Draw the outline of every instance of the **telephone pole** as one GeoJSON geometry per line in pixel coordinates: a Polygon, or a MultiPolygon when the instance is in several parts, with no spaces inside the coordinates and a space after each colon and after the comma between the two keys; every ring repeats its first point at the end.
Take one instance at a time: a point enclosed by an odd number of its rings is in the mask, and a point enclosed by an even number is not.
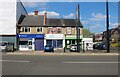
{"type": "Polygon", "coordinates": [[[80,52],[80,24],[79,21],[80,23],[79,17],[80,19],[80,15],[79,12],[80,14],[79,9],[79,4],[77,5],[76,18],[76,33],[77,39],[76,37],[77,41],[77,52],[80,52]]]}
{"type": "Polygon", "coordinates": [[[106,30],[107,36],[106,35],[107,47],[107,53],[110,53],[110,36],[109,32],[110,34],[109,27],[109,13],[108,4],[108,0],[106,0],[106,24],[107,32],[106,30]]]}

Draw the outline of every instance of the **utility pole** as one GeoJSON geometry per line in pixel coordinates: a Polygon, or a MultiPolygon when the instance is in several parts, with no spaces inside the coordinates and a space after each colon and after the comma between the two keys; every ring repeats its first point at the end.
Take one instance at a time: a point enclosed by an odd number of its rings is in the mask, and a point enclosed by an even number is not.
{"type": "Polygon", "coordinates": [[[80,52],[80,27],[79,24],[80,26],[79,21],[80,23],[79,17],[80,19],[79,10],[79,4],[77,5],[76,18],[76,33],[77,39],[76,37],[77,41],[77,52],[80,52]]]}
{"type": "Polygon", "coordinates": [[[107,36],[106,35],[107,45],[107,53],[111,52],[110,51],[110,40],[109,27],[109,15],[108,4],[108,0],[106,0],[106,24],[107,32],[106,30],[107,36]]]}

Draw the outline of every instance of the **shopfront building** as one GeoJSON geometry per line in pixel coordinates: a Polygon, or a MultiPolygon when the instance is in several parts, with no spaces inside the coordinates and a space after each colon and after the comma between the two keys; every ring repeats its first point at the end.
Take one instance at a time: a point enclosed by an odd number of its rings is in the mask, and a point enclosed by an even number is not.
{"type": "MultiPolygon", "coordinates": [[[[75,34],[74,36],[72,35],[68,35],[70,36],[66,36],[65,39],[65,48],[68,49],[69,49],[72,44],[76,44],[77,46],[77,40],[75,34]]],[[[80,36],[80,43],[79,43],[82,48],[82,36],[80,36]]]]}
{"type": "Polygon", "coordinates": [[[27,50],[34,50],[39,51],[40,50],[44,50],[44,34],[19,34],[18,37],[19,41],[18,39],[19,43],[19,50],[24,50],[22,51],[27,50]]]}
{"type": "Polygon", "coordinates": [[[56,49],[65,47],[64,46],[64,41],[65,43],[64,36],[63,34],[46,34],[46,45],[51,45],[56,49]]]}

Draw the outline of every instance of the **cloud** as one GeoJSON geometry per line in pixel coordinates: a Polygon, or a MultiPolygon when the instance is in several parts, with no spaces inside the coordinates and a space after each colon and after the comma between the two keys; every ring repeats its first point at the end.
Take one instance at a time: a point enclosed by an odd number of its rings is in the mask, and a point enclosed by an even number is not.
{"type": "MultiPolygon", "coordinates": [[[[52,11],[42,11],[37,14],[42,15],[44,15],[45,12],[47,12],[47,17],[50,18],[59,18],[60,16],[60,14],[56,12],[52,11]]],[[[29,12],[31,13],[27,13],[30,15],[34,15],[34,12],[29,12]]]]}
{"type": "Polygon", "coordinates": [[[71,13],[70,14],[65,16],[64,14],[63,18],[75,18],[75,14],[71,13]]]}
{"type": "Polygon", "coordinates": [[[80,22],[82,22],[82,24],[89,24],[89,21],[85,20],[84,20],[80,22]]]}
{"type": "Polygon", "coordinates": [[[114,28],[118,26],[119,23],[109,23],[110,26],[114,28]]]}
{"type": "Polygon", "coordinates": [[[47,17],[49,18],[53,18],[51,17],[55,18],[53,17],[57,18],[60,17],[60,14],[56,12],[50,11],[52,12],[47,12],[47,17]]]}
{"type": "Polygon", "coordinates": [[[97,24],[89,27],[92,29],[97,29],[103,27],[99,24],[97,24]]]}
{"type": "Polygon", "coordinates": [[[100,13],[94,14],[96,13],[92,13],[93,18],[91,18],[88,20],[95,21],[100,21],[105,19],[106,17],[107,16],[100,13]]]}
{"type": "Polygon", "coordinates": [[[48,2],[23,2],[23,5],[26,7],[30,8],[34,8],[39,7],[36,9],[46,10],[47,6],[46,7],[47,3],[48,2]]]}

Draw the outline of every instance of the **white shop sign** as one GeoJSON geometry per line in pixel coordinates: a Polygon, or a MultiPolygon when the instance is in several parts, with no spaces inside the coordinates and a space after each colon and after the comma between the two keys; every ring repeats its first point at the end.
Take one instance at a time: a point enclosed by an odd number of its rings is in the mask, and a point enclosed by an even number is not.
{"type": "Polygon", "coordinates": [[[63,39],[64,38],[63,34],[46,34],[46,39],[63,39]]]}

